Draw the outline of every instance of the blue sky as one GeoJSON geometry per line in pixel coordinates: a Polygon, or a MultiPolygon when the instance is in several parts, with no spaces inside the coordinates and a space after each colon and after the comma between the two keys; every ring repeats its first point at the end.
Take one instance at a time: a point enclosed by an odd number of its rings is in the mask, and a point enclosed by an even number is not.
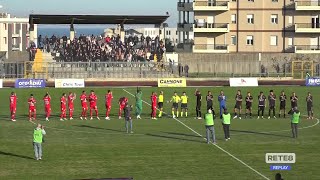
{"type": "Polygon", "coordinates": [[[17,16],[27,16],[31,13],[54,14],[113,14],[146,15],[163,15],[167,12],[169,12],[171,16],[167,21],[171,27],[176,25],[177,19],[177,0],[0,0],[0,3],[3,7],[1,11],[5,11],[17,16]]]}

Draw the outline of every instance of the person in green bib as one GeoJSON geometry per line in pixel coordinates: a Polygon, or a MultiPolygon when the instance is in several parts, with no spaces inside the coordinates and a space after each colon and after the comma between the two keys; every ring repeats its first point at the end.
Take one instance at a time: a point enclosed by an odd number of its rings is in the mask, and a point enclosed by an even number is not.
{"type": "Polygon", "coordinates": [[[223,129],[225,137],[225,141],[231,140],[230,139],[230,131],[229,127],[230,129],[231,119],[231,114],[226,110],[228,109],[224,109],[224,112],[222,116],[222,121],[223,129]]]}
{"type": "Polygon", "coordinates": [[[214,125],[214,116],[211,109],[210,108],[206,114],[205,114],[204,118],[206,130],[206,134],[207,144],[211,143],[210,142],[210,133],[211,131],[212,143],[215,144],[216,144],[215,134],[214,125]]]}
{"type": "Polygon", "coordinates": [[[37,128],[34,129],[33,138],[33,144],[35,156],[36,161],[37,160],[41,160],[42,158],[42,147],[43,137],[46,133],[43,126],[40,123],[39,125],[38,123],[37,128]]]}
{"type": "Polygon", "coordinates": [[[137,119],[141,119],[142,107],[142,93],[141,89],[137,89],[137,93],[135,94],[136,104],[136,115],[137,119]]]}
{"type": "Polygon", "coordinates": [[[293,138],[297,138],[298,136],[298,125],[300,121],[300,114],[299,110],[295,107],[293,113],[292,112],[291,122],[292,136],[293,138]]]}

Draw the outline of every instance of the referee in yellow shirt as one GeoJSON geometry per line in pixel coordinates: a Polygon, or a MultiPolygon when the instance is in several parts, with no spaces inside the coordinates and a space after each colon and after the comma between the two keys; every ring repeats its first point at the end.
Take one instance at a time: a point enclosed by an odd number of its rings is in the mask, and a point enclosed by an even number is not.
{"type": "Polygon", "coordinates": [[[160,111],[158,117],[161,118],[163,113],[163,108],[164,98],[163,91],[160,91],[160,93],[158,99],[158,108],[160,111]]]}
{"type": "Polygon", "coordinates": [[[180,101],[182,100],[180,98],[177,94],[177,92],[174,92],[174,94],[171,99],[170,102],[173,102],[172,109],[172,117],[174,118],[179,116],[178,106],[180,101]],[[176,117],[175,115],[176,112],[176,117]]]}
{"type": "Polygon", "coordinates": [[[186,92],[183,92],[182,96],[180,97],[181,99],[181,117],[183,117],[183,113],[185,113],[185,116],[187,119],[188,115],[188,111],[187,113],[188,109],[188,95],[187,97],[186,92]]]}

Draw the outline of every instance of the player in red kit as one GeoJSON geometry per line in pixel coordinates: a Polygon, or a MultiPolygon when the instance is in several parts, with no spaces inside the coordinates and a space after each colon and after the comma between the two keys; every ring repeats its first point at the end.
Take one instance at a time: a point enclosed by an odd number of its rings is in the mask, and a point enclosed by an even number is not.
{"type": "Polygon", "coordinates": [[[31,94],[29,100],[28,98],[29,110],[29,121],[35,120],[36,118],[36,108],[35,103],[36,105],[36,100],[33,95],[34,94],[31,94]]]}
{"type": "Polygon", "coordinates": [[[121,97],[119,100],[119,111],[118,116],[119,114],[119,119],[121,119],[122,115],[122,111],[123,111],[125,107],[127,102],[128,102],[128,98],[125,97],[121,97]]]}
{"type": "Polygon", "coordinates": [[[60,121],[68,120],[66,118],[66,107],[67,109],[66,105],[67,101],[66,95],[67,94],[63,93],[61,98],[60,99],[61,106],[60,106],[61,108],[61,110],[60,121]]]}
{"type": "Polygon", "coordinates": [[[92,114],[92,110],[94,110],[96,114],[97,119],[100,120],[99,116],[98,115],[97,101],[97,97],[92,89],[91,92],[89,96],[90,112],[90,120],[93,120],[92,114]]]}
{"type": "Polygon", "coordinates": [[[82,121],[84,117],[85,120],[87,120],[87,117],[86,119],[88,107],[87,100],[87,96],[85,91],[82,91],[82,93],[80,97],[81,104],[82,108],[82,112],[80,118],[82,121]]]}
{"type": "Polygon", "coordinates": [[[106,118],[104,119],[109,120],[110,120],[109,116],[111,109],[113,96],[111,90],[108,90],[108,92],[105,97],[106,103],[106,118]]]}
{"type": "Polygon", "coordinates": [[[46,121],[49,121],[49,119],[51,112],[51,97],[48,92],[47,92],[44,97],[43,99],[44,103],[46,117],[46,121]]]}
{"type": "Polygon", "coordinates": [[[10,99],[9,97],[10,105],[11,121],[16,121],[15,118],[16,111],[17,99],[16,93],[12,92],[11,91],[10,99]]]}
{"type": "Polygon", "coordinates": [[[156,120],[156,116],[157,104],[157,96],[155,92],[152,92],[151,99],[151,106],[152,104],[151,108],[152,112],[151,113],[151,118],[155,120],[156,120]]]}
{"type": "Polygon", "coordinates": [[[71,92],[69,92],[68,101],[69,115],[69,119],[71,120],[73,119],[74,105],[74,101],[76,98],[76,94],[71,92]]]}

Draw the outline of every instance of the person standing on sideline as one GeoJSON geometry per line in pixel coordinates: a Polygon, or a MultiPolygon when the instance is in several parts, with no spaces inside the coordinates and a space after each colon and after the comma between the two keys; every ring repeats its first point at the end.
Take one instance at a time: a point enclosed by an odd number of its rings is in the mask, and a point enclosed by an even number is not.
{"type": "Polygon", "coordinates": [[[224,109],[226,109],[226,100],[227,100],[226,96],[225,96],[223,91],[220,91],[220,95],[218,96],[218,100],[220,108],[220,119],[222,119],[222,114],[224,109]]]}
{"type": "Polygon", "coordinates": [[[11,121],[15,122],[16,120],[16,116],[15,118],[16,114],[17,98],[16,93],[12,92],[11,93],[11,94],[9,98],[10,108],[11,117],[11,121]]]}
{"type": "Polygon", "coordinates": [[[170,102],[174,103],[172,105],[172,116],[173,118],[177,117],[178,119],[179,113],[178,109],[179,103],[181,100],[179,96],[178,97],[177,92],[174,92],[174,94],[171,99],[170,102]],[[176,117],[175,115],[176,112],[176,117]]]}
{"type": "Polygon", "coordinates": [[[76,94],[71,92],[69,92],[68,99],[69,116],[69,119],[72,120],[73,120],[74,105],[74,101],[76,98],[76,94]]]}
{"type": "Polygon", "coordinates": [[[164,98],[163,91],[160,91],[160,93],[158,99],[158,107],[160,112],[159,113],[158,117],[161,118],[163,113],[163,108],[164,98]]]}
{"type": "Polygon", "coordinates": [[[224,112],[222,120],[223,129],[225,137],[225,141],[231,140],[230,139],[230,131],[229,127],[230,129],[231,119],[231,115],[227,110],[226,108],[224,111],[224,112]]]}
{"type": "Polygon", "coordinates": [[[291,122],[292,136],[293,138],[297,138],[298,136],[298,125],[300,121],[300,113],[298,109],[297,108],[296,106],[293,111],[292,117],[291,118],[291,122]]]}
{"type": "Polygon", "coordinates": [[[263,120],[264,118],[264,112],[266,104],[266,96],[262,93],[264,92],[260,92],[260,95],[258,97],[258,116],[257,120],[258,119],[260,118],[260,111],[261,113],[261,117],[263,120]]]}
{"type": "Polygon", "coordinates": [[[211,131],[212,143],[215,144],[216,144],[215,134],[214,125],[214,115],[212,114],[212,110],[209,109],[207,113],[205,114],[204,118],[206,130],[206,134],[207,144],[211,143],[210,142],[210,133],[211,131]]]}
{"type": "Polygon", "coordinates": [[[252,109],[253,97],[250,92],[248,92],[246,98],[246,110],[245,117],[247,118],[248,113],[251,119],[252,117],[252,109]]]}
{"type": "Polygon", "coordinates": [[[207,106],[207,110],[211,109],[213,112],[213,96],[211,91],[208,91],[208,95],[206,97],[207,106]]]}
{"type": "Polygon", "coordinates": [[[45,113],[46,117],[46,121],[49,121],[49,119],[51,112],[51,97],[48,92],[47,92],[44,97],[43,99],[44,101],[45,113]]]}
{"type": "Polygon", "coordinates": [[[37,160],[41,160],[42,158],[42,148],[43,136],[47,134],[46,133],[43,126],[40,124],[39,123],[35,129],[34,128],[33,137],[33,144],[35,156],[36,161],[37,160]]]}
{"type": "Polygon", "coordinates": [[[274,119],[276,119],[275,112],[276,96],[273,91],[274,90],[270,90],[270,93],[268,97],[269,107],[269,114],[268,119],[270,119],[271,115],[271,111],[272,109],[274,119]]]}
{"type": "Polygon", "coordinates": [[[108,90],[106,95],[105,96],[106,105],[105,103],[106,107],[106,118],[104,119],[109,120],[110,120],[110,119],[109,115],[111,110],[113,97],[112,92],[111,90],[108,90]]]}
{"type": "Polygon", "coordinates": [[[195,93],[196,99],[196,115],[197,117],[195,118],[199,119],[202,119],[201,110],[201,106],[202,96],[200,90],[196,89],[195,93]]]}
{"type": "Polygon", "coordinates": [[[183,92],[182,96],[180,97],[181,99],[181,117],[183,117],[183,113],[185,113],[185,116],[187,119],[188,115],[188,95],[187,97],[186,92],[183,92]]]}
{"type": "Polygon", "coordinates": [[[279,96],[280,104],[279,117],[279,119],[281,115],[281,111],[283,111],[283,116],[285,119],[286,113],[286,104],[287,96],[286,96],[284,91],[282,91],[280,97],[279,96]]]}
{"type": "Polygon", "coordinates": [[[136,117],[137,119],[141,119],[142,107],[143,106],[142,99],[142,93],[141,89],[137,89],[137,91],[135,95],[136,102],[135,106],[136,104],[136,117]]]}
{"type": "Polygon", "coordinates": [[[132,106],[127,103],[126,104],[124,110],[125,123],[126,133],[133,133],[132,117],[131,116],[132,106]],[[130,128],[129,126],[130,123],[130,128]]]}
{"type": "Polygon", "coordinates": [[[156,118],[157,104],[157,96],[155,92],[152,92],[151,99],[151,106],[152,104],[151,108],[152,112],[151,110],[151,118],[154,120],[158,119],[156,118]]]}
{"type": "Polygon", "coordinates": [[[234,119],[238,118],[241,119],[241,115],[242,105],[243,98],[240,90],[238,90],[236,95],[235,98],[236,104],[235,102],[234,111],[234,116],[233,120],[234,119]]]}
{"type": "Polygon", "coordinates": [[[313,98],[310,92],[308,92],[308,94],[306,98],[307,106],[308,118],[306,119],[313,119],[313,98]]]}

